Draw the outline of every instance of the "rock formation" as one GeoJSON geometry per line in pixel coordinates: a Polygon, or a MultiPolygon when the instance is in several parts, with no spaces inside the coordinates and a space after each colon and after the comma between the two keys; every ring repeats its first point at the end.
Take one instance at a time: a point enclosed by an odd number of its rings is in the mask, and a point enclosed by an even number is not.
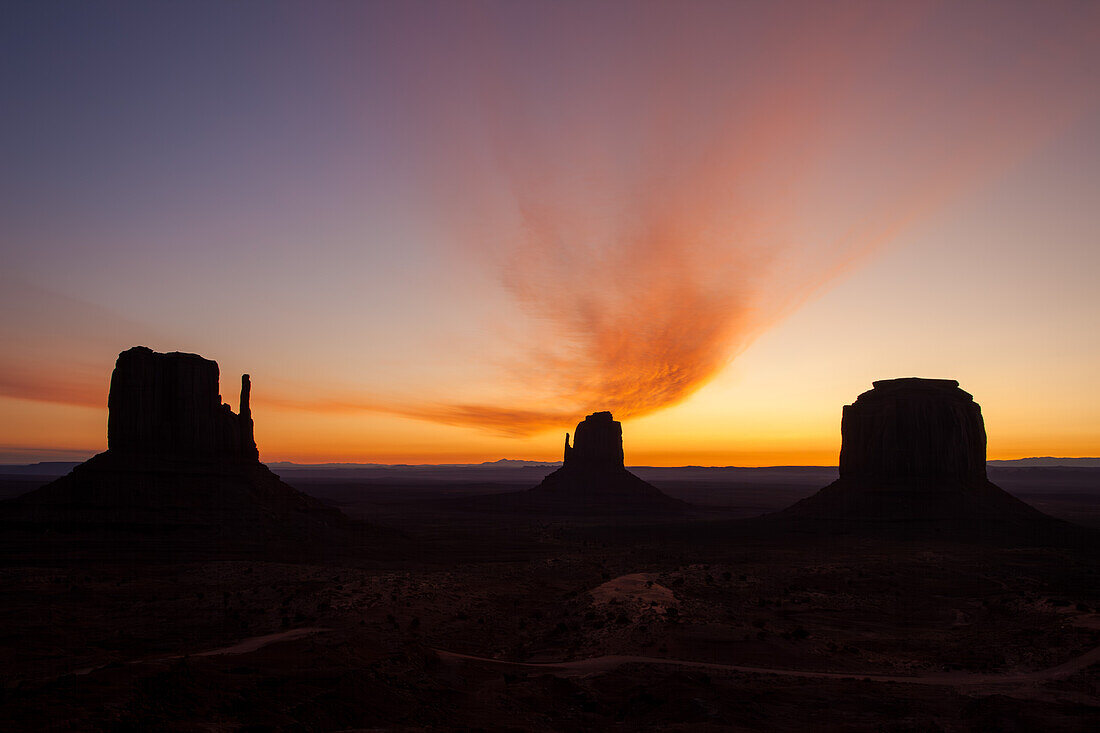
{"type": "Polygon", "coordinates": [[[877,526],[891,533],[911,533],[916,528],[942,536],[990,537],[1054,531],[1071,526],[1042,514],[988,481],[986,474],[986,435],[980,407],[954,380],[907,378],[873,382],[873,389],[860,395],[854,403],[843,408],[839,480],[772,517],[777,519],[843,523],[849,530],[877,526]]]}
{"type": "Polygon", "coordinates": [[[890,481],[912,479],[929,479],[974,483],[986,480],[986,435],[980,408],[970,394],[960,389],[956,380],[904,378],[873,382],[873,389],[860,395],[854,403],[843,408],[841,432],[840,477],[855,481],[890,481]]]}
{"type": "Polygon", "coordinates": [[[563,467],[569,467],[581,470],[592,470],[596,471],[625,469],[621,423],[614,420],[611,412],[605,411],[588,415],[577,427],[574,434],[574,447],[570,446],[568,433],[566,434],[563,467]]]}
{"type": "Polygon", "coordinates": [[[5,503],[0,518],[5,526],[44,534],[89,533],[186,539],[188,546],[222,550],[243,545],[272,547],[271,542],[302,546],[303,541],[327,539],[351,525],[341,513],[288,486],[259,461],[250,407],[250,376],[243,375],[238,414],[220,400],[218,363],[194,354],[158,353],[144,347],[135,347],[120,353],[112,376],[108,405],[108,450],[75,467],[71,473],[31,493],[5,503]]]}
{"type": "Polygon", "coordinates": [[[161,354],[144,347],[135,347],[119,354],[112,377],[109,399],[108,450],[113,455],[200,462],[246,463],[258,460],[249,403],[250,375],[243,375],[239,414],[234,414],[228,404],[223,404],[219,392],[219,369],[217,363],[197,355],[177,352],[161,354]]]}
{"type": "Polygon", "coordinates": [[[668,496],[625,469],[621,422],[614,420],[610,412],[604,411],[588,415],[575,429],[572,446],[566,434],[563,465],[544,479],[538,486],[527,492],[527,499],[544,510],[568,513],[631,514],[677,511],[687,507],[685,503],[668,496]]]}

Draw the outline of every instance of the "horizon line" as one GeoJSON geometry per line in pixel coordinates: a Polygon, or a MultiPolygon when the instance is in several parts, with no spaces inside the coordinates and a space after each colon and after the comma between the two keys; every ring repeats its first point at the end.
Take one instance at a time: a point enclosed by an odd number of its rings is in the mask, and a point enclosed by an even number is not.
{"type": "MultiPolygon", "coordinates": [[[[324,468],[405,468],[478,467],[499,465],[503,463],[526,464],[532,467],[562,465],[562,460],[546,460],[502,458],[501,459],[472,462],[411,463],[407,462],[388,463],[376,462],[326,461],[312,463],[301,463],[293,461],[278,460],[260,461],[269,467],[324,468]]],[[[683,468],[734,469],[803,468],[839,468],[839,464],[806,464],[784,463],[764,465],[710,464],[690,464],[660,465],[630,463],[629,468],[683,468]]],[[[986,464],[1010,463],[1035,460],[1100,461],[1100,456],[1025,456],[1011,459],[987,459],[986,464]]],[[[93,457],[94,453],[81,460],[65,459],[13,462],[0,462],[0,468],[24,467],[54,464],[79,464],[93,457]]]]}

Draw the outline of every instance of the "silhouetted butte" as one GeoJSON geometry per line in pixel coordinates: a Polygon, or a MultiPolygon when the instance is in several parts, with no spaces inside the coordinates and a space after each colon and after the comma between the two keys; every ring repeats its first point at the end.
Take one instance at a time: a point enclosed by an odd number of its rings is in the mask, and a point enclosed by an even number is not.
{"type": "Polygon", "coordinates": [[[120,354],[112,375],[109,397],[108,448],[111,455],[133,461],[146,460],[237,464],[256,463],[258,459],[250,407],[250,376],[242,375],[239,414],[234,414],[228,404],[223,404],[219,392],[219,369],[217,363],[197,355],[177,352],[161,354],[144,347],[135,347],[120,354]]]}
{"type": "Polygon", "coordinates": [[[773,519],[828,524],[854,530],[869,529],[968,538],[1054,537],[1060,531],[1077,531],[1076,527],[1050,517],[1003,491],[986,478],[986,433],[980,407],[954,380],[911,378],[874,381],[873,389],[860,395],[854,403],[843,408],[841,428],[840,478],[815,494],[774,515],[773,519]]]}
{"type": "Polygon", "coordinates": [[[243,374],[238,414],[220,400],[218,363],[194,354],[154,352],[146,347],[135,347],[119,354],[112,376],[108,405],[108,450],[75,467],[71,473],[39,489],[5,503],[1,515],[6,527],[41,532],[127,534],[218,547],[280,540],[309,541],[350,525],[342,513],[288,486],[259,461],[250,408],[250,377],[243,374]]]}
{"type": "Polygon", "coordinates": [[[639,478],[625,468],[621,423],[614,420],[611,412],[603,411],[588,415],[576,428],[572,446],[566,433],[563,465],[527,493],[532,500],[546,505],[580,513],[639,514],[680,510],[688,506],[683,502],[668,496],[655,487],[639,478]]]}

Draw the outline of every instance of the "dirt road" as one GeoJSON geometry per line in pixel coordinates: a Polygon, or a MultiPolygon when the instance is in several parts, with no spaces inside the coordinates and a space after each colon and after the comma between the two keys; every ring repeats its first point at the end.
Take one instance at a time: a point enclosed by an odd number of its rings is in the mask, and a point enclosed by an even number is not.
{"type": "Polygon", "coordinates": [[[1057,666],[1042,670],[1014,673],[987,673],[955,672],[905,676],[897,675],[841,673],[755,667],[632,655],[611,655],[578,660],[550,663],[521,663],[467,655],[436,649],[441,659],[455,661],[469,661],[531,671],[543,671],[562,676],[579,676],[609,671],[626,664],[647,664],[711,670],[828,679],[865,679],[874,681],[932,685],[967,686],[1027,683],[1062,678],[1100,661],[1100,646],[1082,655],[1057,666]]]}
{"type": "MultiPolygon", "coordinates": [[[[246,638],[231,646],[200,652],[190,655],[197,657],[247,654],[274,643],[298,639],[329,630],[324,628],[314,627],[301,628],[255,637],[246,638]]],[[[174,655],[170,656],[133,660],[126,663],[131,664],[139,664],[151,662],[159,662],[183,658],[188,655],[174,655]]],[[[107,663],[75,670],[70,674],[82,676],[107,666],[107,663]]]]}
{"type": "MultiPolygon", "coordinates": [[[[825,679],[861,679],[909,684],[960,686],[978,686],[1035,682],[1066,677],[1100,661],[1100,645],[1082,655],[1054,667],[1028,672],[998,673],[948,672],[917,675],[891,675],[809,671],[779,668],[768,668],[632,655],[609,655],[569,661],[542,663],[516,662],[457,653],[439,649],[433,650],[445,661],[467,661],[507,668],[549,672],[561,676],[581,676],[610,671],[626,664],[645,664],[710,670],[825,679]]],[[[196,653],[190,656],[207,656],[247,654],[274,643],[293,640],[326,631],[324,628],[308,627],[244,639],[233,645],[196,653]]],[[[182,658],[182,655],[152,659],[134,660],[130,664],[182,658]]],[[[74,671],[75,675],[84,675],[100,667],[96,666],[74,671]]]]}

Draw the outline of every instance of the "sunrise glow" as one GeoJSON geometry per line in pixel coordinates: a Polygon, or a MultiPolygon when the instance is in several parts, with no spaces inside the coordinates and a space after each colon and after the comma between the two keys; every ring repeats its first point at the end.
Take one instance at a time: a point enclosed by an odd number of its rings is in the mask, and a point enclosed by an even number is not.
{"type": "Polygon", "coordinates": [[[115,356],[132,345],[200,353],[221,365],[223,399],[235,404],[233,383],[250,372],[261,459],[303,462],[464,463],[505,458],[559,460],[562,434],[589,412],[612,409],[629,437],[627,462],[636,465],[835,465],[841,409],[878,379],[913,376],[955,378],[984,408],[991,458],[1100,455],[1096,273],[1100,270],[1099,15],[1094,4],[1064,4],[1036,19],[1023,4],[718,4],[618,6],[507,5],[494,9],[445,4],[428,17],[400,4],[281,6],[261,15],[227,8],[219,25],[165,9],[158,17],[88,15],[92,28],[44,12],[4,35],[21,60],[2,96],[7,111],[0,281],[0,461],[81,459],[105,448],[107,386],[115,356]],[[137,45],[149,64],[137,69],[124,61],[137,45]],[[17,48],[31,34],[56,42],[17,48]]]}

